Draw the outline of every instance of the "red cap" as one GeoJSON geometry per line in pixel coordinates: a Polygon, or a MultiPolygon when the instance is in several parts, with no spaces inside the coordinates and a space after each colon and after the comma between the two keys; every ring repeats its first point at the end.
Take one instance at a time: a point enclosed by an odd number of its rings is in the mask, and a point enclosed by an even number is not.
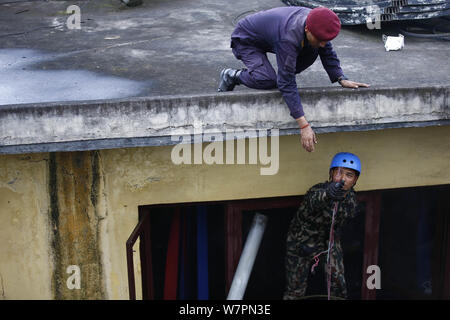
{"type": "Polygon", "coordinates": [[[335,38],[339,33],[341,26],[340,20],[336,14],[331,10],[327,8],[322,7],[312,9],[306,19],[306,25],[308,29],[318,40],[323,41],[329,41],[335,38]]]}

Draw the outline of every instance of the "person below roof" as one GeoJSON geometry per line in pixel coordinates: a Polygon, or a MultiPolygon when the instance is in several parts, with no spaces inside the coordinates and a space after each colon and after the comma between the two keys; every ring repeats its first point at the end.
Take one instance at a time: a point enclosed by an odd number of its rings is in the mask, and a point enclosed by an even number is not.
{"type": "Polygon", "coordinates": [[[334,50],[330,41],[338,35],[341,25],[340,20],[334,12],[327,8],[321,8],[289,7],[275,8],[250,15],[240,20],[231,36],[231,48],[235,57],[243,62],[247,68],[239,69],[226,68],[221,71],[218,92],[232,91],[236,85],[242,84],[250,88],[268,90],[278,88],[290,110],[290,114],[297,122],[300,128],[302,147],[309,152],[314,151],[317,141],[316,136],[305,116],[296,82],[296,75],[311,66],[319,55],[323,65],[332,83],[339,82],[342,87],[349,88],[368,87],[368,84],[351,81],[345,76],[340,66],[340,62],[334,50]],[[267,52],[275,53],[278,69],[278,75],[267,58],[267,52]]]}
{"type": "Polygon", "coordinates": [[[330,296],[347,299],[347,291],[344,273],[343,252],[340,241],[343,226],[347,219],[354,218],[358,212],[356,194],[353,188],[357,181],[361,171],[361,161],[355,154],[344,152],[336,154],[333,158],[329,170],[329,181],[312,186],[307,192],[299,208],[292,218],[287,234],[286,247],[286,288],[283,296],[284,300],[295,300],[304,297],[307,287],[310,270],[319,264],[321,255],[325,257],[329,256],[330,260],[324,264],[330,296]]]}

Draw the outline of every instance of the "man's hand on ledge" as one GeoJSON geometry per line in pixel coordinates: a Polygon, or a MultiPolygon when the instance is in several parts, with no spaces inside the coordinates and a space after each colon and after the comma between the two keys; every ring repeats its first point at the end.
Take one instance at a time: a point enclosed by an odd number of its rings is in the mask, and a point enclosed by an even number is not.
{"type": "Polygon", "coordinates": [[[354,89],[361,87],[369,87],[370,85],[363,83],[356,82],[349,80],[342,80],[339,82],[342,87],[347,88],[356,88],[354,89]]]}

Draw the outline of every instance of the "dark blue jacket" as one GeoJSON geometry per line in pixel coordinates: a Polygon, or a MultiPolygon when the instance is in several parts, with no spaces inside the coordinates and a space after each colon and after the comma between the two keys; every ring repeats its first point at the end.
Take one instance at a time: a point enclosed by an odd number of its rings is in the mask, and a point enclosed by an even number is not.
{"type": "Polygon", "coordinates": [[[311,62],[306,67],[313,63],[319,54],[323,65],[331,81],[336,82],[339,77],[343,75],[339,60],[332,47],[331,42],[327,42],[326,47],[316,49],[311,47],[308,42],[304,31],[306,22],[306,17],[311,9],[302,7],[280,7],[256,13],[248,16],[239,21],[236,28],[232,34],[231,38],[254,46],[265,51],[276,54],[278,68],[277,85],[283,96],[285,101],[289,108],[291,116],[296,119],[304,115],[303,109],[296,82],[295,75],[305,69],[301,64],[306,60],[311,62]]]}

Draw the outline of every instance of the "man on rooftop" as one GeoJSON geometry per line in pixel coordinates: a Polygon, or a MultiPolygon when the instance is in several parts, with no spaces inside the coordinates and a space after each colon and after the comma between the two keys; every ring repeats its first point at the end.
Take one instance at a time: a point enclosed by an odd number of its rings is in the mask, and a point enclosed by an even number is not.
{"type": "Polygon", "coordinates": [[[239,21],[231,36],[231,48],[235,57],[243,62],[247,68],[237,70],[229,68],[221,70],[218,92],[232,91],[236,85],[242,84],[250,88],[268,90],[278,88],[290,110],[290,114],[297,122],[300,128],[302,146],[309,152],[314,151],[317,140],[314,132],[307,120],[304,113],[296,82],[296,75],[312,65],[319,55],[322,63],[332,83],[337,82],[343,87],[348,88],[368,87],[368,84],[351,81],[345,76],[340,66],[340,62],[332,46],[330,41],[338,35],[341,26],[340,21],[336,14],[329,9],[321,7],[313,9],[301,7],[280,7],[256,13],[248,16],[239,21]],[[275,53],[278,69],[277,74],[267,58],[267,52],[275,53]]]}

